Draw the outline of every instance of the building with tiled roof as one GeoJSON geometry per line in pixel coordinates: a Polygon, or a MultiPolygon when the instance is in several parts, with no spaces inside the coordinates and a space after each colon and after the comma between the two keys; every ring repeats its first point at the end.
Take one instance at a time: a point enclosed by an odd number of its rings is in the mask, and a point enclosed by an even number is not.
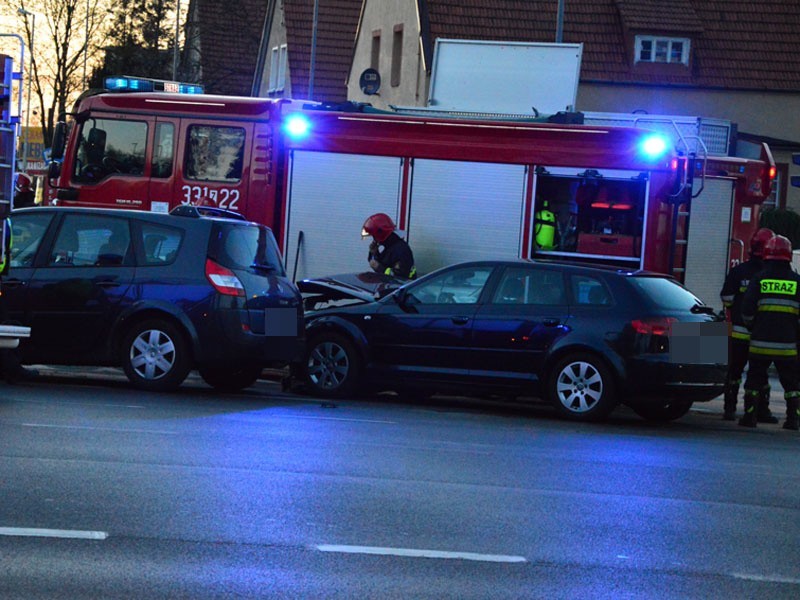
{"type": "Polygon", "coordinates": [[[346,79],[349,72],[357,24],[363,0],[318,0],[316,37],[313,35],[314,9],[315,0],[267,0],[266,5],[266,19],[264,25],[264,32],[259,51],[253,95],[265,97],[287,97],[332,102],[341,102],[347,99],[346,79]],[[314,66],[312,71],[312,42],[315,38],[314,66]]]}
{"type": "MultiPolygon", "coordinates": [[[[562,42],[583,44],[576,110],[694,116],[731,120],[739,127],[738,144],[730,151],[746,157],[755,148],[747,143],[769,140],[782,176],[777,195],[784,197],[791,191],[790,204],[800,206],[800,191],[787,188],[791,152],[800,150],[800,28],[800,2],[796,0],[772,0],[756,3],[739,0],[675,0],[667,4],[656,0],[570,0],[565,3],[562,42]]],[[[558,1],[547,0],[364,0],[348,81],[348,96],[350,100],[369,102],[378,107],[426,106],[436,39],[483,40],[515,42],[556,42],[558,1]],[[382,83],[377,95],[364,95],[359,86],[360,74],[370,67],[378,70],[382,83]]]]}
{"type": "Polygon", "coordinates": [[[207,93],[249,96],[252,91],[259,44],[261,40],[266,9],[266,0],[190,0],[187,16],[186,31],[186,42],[182,64],[182,79],[203,84],[207,93]]]}

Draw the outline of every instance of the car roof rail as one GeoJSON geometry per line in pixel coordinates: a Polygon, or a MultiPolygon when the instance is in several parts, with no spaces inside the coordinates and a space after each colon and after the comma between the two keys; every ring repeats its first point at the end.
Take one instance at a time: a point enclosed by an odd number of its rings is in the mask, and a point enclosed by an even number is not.
{"type": "Polygon", "coordinates": [[[247,220],[244,216],[236,212],[215,207],[207,206],[179,205],[172,209],[169,214],[179,216],[195,218],[206,217],[217,217],[226,218],[244,221],[247,220]]]}

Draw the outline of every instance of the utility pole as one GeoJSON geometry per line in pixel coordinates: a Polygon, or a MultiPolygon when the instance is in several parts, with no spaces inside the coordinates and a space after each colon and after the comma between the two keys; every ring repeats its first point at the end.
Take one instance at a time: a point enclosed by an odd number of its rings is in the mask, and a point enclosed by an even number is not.
{"type": "Polygon", "coordinates": [[[32,22],[29,49],[29,70],[28,74],[25,125],[23,149],[23,160],[22,171],[27,173],[29,146],[30,124],[31,87],[33,75],[33,54],[35,30],[35,20],[36,14],[28,11],[22,8],[18,8],[18,13],[26,18],[30,15],[32,22]]]}
{"type": "Polygon", "coordinates": [[[556,33],[556,43],[562,43],[563,39],[563,28],[564,20],[565,0],[558,0],[557,16],[556,33]]]}
{"type": "Polygon", "coordinates": [[[180,20],[180,0],[176,0],[175,34],[174,39],[173,64],[173,72],[172,74],[174,82],[178,80],[177,74],[179,58],[179,50],[178,52],[179,44],[180,20]]]}
{"type": "Polygon", "coordinates": [[[308,94],[308,99],[313,101],[314,91],[315,63],[316,57],[318,18],[319,0],[314,0],[311,47],[311,52],[309,73],[308,94]]]}

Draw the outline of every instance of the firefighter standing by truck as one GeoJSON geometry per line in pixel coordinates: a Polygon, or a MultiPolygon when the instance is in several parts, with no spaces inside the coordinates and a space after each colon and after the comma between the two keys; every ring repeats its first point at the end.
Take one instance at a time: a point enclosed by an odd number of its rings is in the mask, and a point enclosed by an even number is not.
{"type": "Polygon", "coordinates": [[[373,240],[370,245],[368,259],[371,268],[376,272],[408,279],[415,279],[416,271],[413,254],[408,244],[395,233],[396,227],[391,218],[383,213],[376,213],[367,218],[362,228],[362,239],[372,235],[373,240]]]}
{"type": "Polygon", "coordinates": [[[786,401],[786,420],[783,425],[784,429],[796,430],[800,429],[800,376],[798,372],[798,342],[800,338],[800,276],[791,269],[792,245],[788,238],[778,235],[766,242],[764,253],[764,267],[750,282],[743,298],[741,312],[744,322],[750,330],[749,363],[747,378],[745,384],[745,412],[738,425],[749,427],[757,427],[757,401],[768,382],[768,368],[773,362],[776,366],[786,401]]]}
{"type": "MultiPolygon", "coordinates": [[[[752,235],[750,242],[750,258],[731,269],[726,277],[720,295],[731,329],[729,340],[729,365],[724,397],[724,420],[735,421],[738,394],[743,372],[748,360],[749,352],[750,333],[742,317],[742,300],[749,283],[763,268],[763,256],[765,245],[775,234],[771,229],[761,228],[752,235]]],[[[770,388],[768,382],[759,395],[757,403],[757,418],[758,422],[774,423],[778,422],[769,409],[770,388]]]]}

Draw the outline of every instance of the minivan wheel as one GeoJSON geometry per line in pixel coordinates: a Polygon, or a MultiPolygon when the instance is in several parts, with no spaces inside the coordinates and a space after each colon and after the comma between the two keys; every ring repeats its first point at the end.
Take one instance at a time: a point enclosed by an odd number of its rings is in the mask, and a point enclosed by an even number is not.
{"type": "Polygon", "coordinates": [[[134,386],[142,390],[163,392],[176,390],[186,378],[191,368],[191,359],[188,345],[178,327],[167,321],[154,319],[141,322],[133,326],[124,337],[122,349],[122,366],[128,378],[134,386]]]}
{"type": "Polygon", "coordinates": [[[609,370],[600,359],[590,354],[574,354],[559,360],[548,383],[548,398],[562,416],[575,421],[597,421],[605,419],[615,407],[617,402],[615,395],[614,382],[609,370]]]}
{"type": "Polygon", "coordinates": [[[689,400],[674,400],[663,404],[656,404],[632,403],[630,406],[637,415],[649,421],[660,422],[667,422],[679,419],[687,414],[694,403],[689,400]]]}
{"type": "Polygon", "coordinates": [[[319,396],[339,398],[354,394],[358,386],[361,368],[361,359],[354,345],[343,335],[333,332],[324,332],[315,336],[309,341],[303,367],[304,380],[310,392],[319,396]]]}
{"type": "Polygon", "coordinates": [[[250,366],[230,367],[207,366],[198,368],[198,372],[202,378],[207,384],[220,391],[227,392],[234,392],[242,390],[251,386],[257,381],[263,371],[263,367],[259,365],[248,365],[250,366]]]}

